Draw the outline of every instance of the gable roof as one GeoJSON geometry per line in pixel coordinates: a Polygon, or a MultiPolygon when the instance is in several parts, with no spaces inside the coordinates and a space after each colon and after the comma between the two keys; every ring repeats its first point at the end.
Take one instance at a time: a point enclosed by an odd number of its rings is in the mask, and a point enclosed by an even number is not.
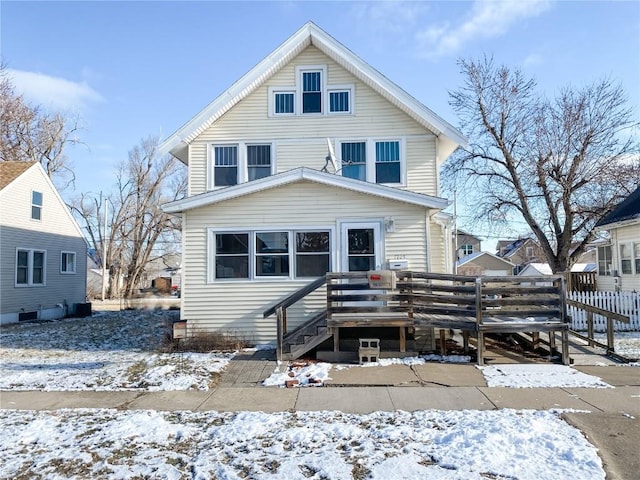
{"type": "Polygon", "coordinates": [[[355,192],[362,193],[432,209],[445,209],[449,204],[448,200],[439,197],[431,196],[377,184],[370,183],[350,178],[323,172],[305,167],[299,167],[285,172],[244,183],[215,190],[169,203],[162,206],[164,211],[170,213],[178,213],[193,209],[202,207],[266,190],[305,180],[329,186],[347,189],[355,192]]]}
{"type": "Polygon", "coordinates": [[[350,73],[407,114],[421,125],[434,133],[442,141],[446,143],[451,152],[459,145],[467,147],[467,140],[457,129],[436,114],[364,61],[312,22],[308,22],[200,112],[166,139],[160,147],[161,152],[169,152],[186,164],[188,160],[187,145],[235,105],[257,89],[273,75],[307,47],[313,45],[350,73]]]}
{"type": "Polygon", "coordinates": [[[486,256],[491,257],[504,263],[511,268],[516,266],[511,262],[493,254],[489,252],[485,252],[481,251],[482,252],[476,252],[468,255],[462,258],[457,261],[457,266],[462,266],[475,260],[479,259],[479,257],[486,256]]]}
{"type": "Polygon", "coordinates": [[[15,161],[2,161],[0,164],[0,190],[4,188],[17,178],[23,173],[37,162],[15,161]]]}
{"type": "Polygon", "coordinates": [[[596,225],[596,227],[601,227],[603,226],[630,220],[640,219],[640,186],[635,191],[630,194],[626,199],[619,204],[608,214],[603,217],[596,225]]]}
{"type": "Polygon", "coordinates": [[[509,258],[513,256],[521,248],[525,245],[530,242],[534,242],[535,243],[533,239],[529,238],[522,238],[515,240],[499,240],[496,246],[498,256],[504,258],[509,258]],[[501,251],[504,250],[504,252],[501,251]]]}

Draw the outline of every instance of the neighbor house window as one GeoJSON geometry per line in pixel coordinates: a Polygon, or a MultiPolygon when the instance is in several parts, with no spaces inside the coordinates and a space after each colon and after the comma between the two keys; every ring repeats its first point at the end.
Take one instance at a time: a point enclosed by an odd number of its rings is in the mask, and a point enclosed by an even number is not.
{"type": "Polygon", "coordinates": [[[597,248],[598,268],[598,274],[602,276],[610,276],[612,273],[611,269],[612,263],[612,249],[610,245],[605,246],[601,246],[597,248]]]}
{"type": "Polygon", "coordinates": [[[257,232],[255,235],[255,249],[256,269],[255,273],[256,277],[269,276],[289,276],[289,237],[288,232],[257,232]]]}
{"type": "Polygon", "coordinates": [[[294,114],[294,104],[295,96],[294,92],[274,92],[274,114],[294,114]]]}
{"type": "Polygon", "coordinates": [[[43,286],[45,282],[45,265],[46,253],[44,250],[26,249],[18,249],[16,255],[16,285],[23,286],[43,286]]]}
{"type": "Polygon", "coordinates": [[[632,274],[632,259],[631,244],[620,244],[620,258],[621,274],[632,274]]]}
{"type": "Polygon", "coordinates": [[[278,277],[287,279],[317,277],[331,271],[331,258],[330,241],[331,233],[328,229],[309,231],[288,230],[282,231],[255,231],[228,233],[212,233],[212,241],[215,246],[212,265],[215,273],[209,276],[210,280],[223,279],[264,279],[278,277]]]}
{"type": "Polygon", "coordinates": [[[322,113],[322,71],[302,71],[302,113],[322,113]]]}
{"type": "Polygon", "coordinates": [[[319,231],[317,232],[296,232],[295,256],[296,268],[296,277],[319,277],[330,271],[330,232],[326,231],[319,231]]]}
{"type": "Polygon", "coordinates": [[[466,245],[462,245],[460,248],[460,250],[463,256],[471,255],[473,252],[473,245],[467,244],[466,245]]]}
{"type": "Polygon", "coordinates": [[[366,142],[345,142],[341,144],[342,175],[351,178],[366,181],[366,142]]]}
{"type": "Polygon", "coordinates": [[[271,145],[267,144],[268,145],[247,145],[247,162],[248,180],[250,181],[266,177],[271,175],[271,145]]]}
{"type": "Polygon", "coordinates": [[[376,159],[376,183],[400,183],[401,179],[400,154],[400,145],[399,141],[383,141],[375,143],[376,159]]]}
{"type": "Polygon", "coordinates": [[[214,146],[213,150],[214,158],[214,186],[227,186],[236,185],[238,182],[238,148],[236,144],[231,146],[214,146]]]}
{"type": "Polygon", "coordinates": [[[635,273],[636,275],[640,275],[640,243],[634,243],[634,249],[635,269],[635,273]]]}
{"type": "Polygon", "coordinates": [[[215,235],[215,278],[238,279],[245,279],[249,278],[249,233],[221,233],[215,235]]]}
{"type": "Polygon", "coordinates": [[[329,113],[351,113],[350,96],[350,90],[336,90],[334,91],[329,91],[329,113]]]}
{"type": "Polygon", "coordinates": [[[35,220],[41,220],[42,218],[43,195],[42,192],[32,191],[31,212],[31,218],[35,220]]]}
{"type": "Polygon", "coordinates": [[[66,274],[76,274],[76,256],[75,252],[61,252],[61,273],[66,274]]]}

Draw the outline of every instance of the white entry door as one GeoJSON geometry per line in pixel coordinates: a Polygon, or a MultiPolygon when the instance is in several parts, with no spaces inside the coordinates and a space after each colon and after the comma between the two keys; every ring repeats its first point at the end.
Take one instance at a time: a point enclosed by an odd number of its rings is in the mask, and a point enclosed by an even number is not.
{"type": "Polygon", "coordinates": [[[382,245],[380,224],[375,222],[348,222],[341,225],[341,271],[364,271],[377,270],[382,268],[382,245]]]}

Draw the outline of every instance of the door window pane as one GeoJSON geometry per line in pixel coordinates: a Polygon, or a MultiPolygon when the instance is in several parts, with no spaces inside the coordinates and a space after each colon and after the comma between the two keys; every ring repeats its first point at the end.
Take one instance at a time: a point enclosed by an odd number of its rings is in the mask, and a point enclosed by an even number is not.
{"type": "Polygon", "coordinates": [[[349,229],[347,235],[348,239],[348,257],[349,271],[366,271],[375,269],[375,242],[373,229],[349,229]]]}
{"type": "Polygon", "coordinates": [[[341,144],[342,168],[342,175],[346,177],[357,179],[362,181],[366,180],[366,142],[350,142],[341,144]]]}

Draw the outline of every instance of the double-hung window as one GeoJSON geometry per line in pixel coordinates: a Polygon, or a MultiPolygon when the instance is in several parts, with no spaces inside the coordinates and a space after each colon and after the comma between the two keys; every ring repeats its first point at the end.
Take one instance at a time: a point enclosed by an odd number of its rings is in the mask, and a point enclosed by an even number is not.
{"type": "Polygon", "coordinates": [[[473,252],[473,245],[469,244],[465,244],[460,247],[461,252],[463,256],[471,255],[473,252]]]}
{"type": "Polygon", "coordinates": [[[302,71],[302,113],[322,113],[322,71],[302,71]]]}
{"type": "Polygon", "coordinates": [[[605,246],[600,246],[597,248],[598,270],[598,275],[603,276],[610,276],[612,273],[611,269],[612,263],[612,248],[610,244],[605,246]]]}
{"type": "Polygon", "coordinates": [[[376,161],[376,183],[401,183],[400,149],[400,141],[378,141],[375,143],[376,161]]]}
{"type": "Polygon", "coordinates": [[[330,230],[312,230],[254,231],[212,233],[213,259],[210,264],[214,273],[210,275],[210,281],[225,279],[237,279],[300,278],[319,277],[331,270],[330,230]]]}
{"type": "Polygon", "coordinates": [[[33,249],[17,249],[16,256],[16,285],[21,286],[43,286],[45,282],[46,251],[33,249]]]}
{"type": "Polygon", "coordinates": [[[619,249],[620,253],[620,258],[621,274],[632,274],[632,253],[630,244],[621,244],[619,249]]]}
{"type": "Polygon", "coordinates": [[[400,140],[378,140],[356,141],[345,140],[340,142],[341,172],[343,176],[373,183],[386,184],[403,184],[404,159],[400,140]]]}
{"type": "Polygon", "coordinates": [[[367,146],[366,142],[345,142],[341,144],[342,175],[346,177],[352,178],[364,181],[366,180],[366,154],[367,146]]]}
{"type": "Polygon", "coordinates": [[[32,191],[31,194],[31,218],[35,220],[41,220],[42,218],[43,196],[42,192],[32,191]]]}
{"type": "Polygon", "coordinates": [[[214,166],[214,187],[236,185],[238,182],[238,146],[236,145],[213,146],[214,166]]]}
{"type": "Polygon", "coordinates": [[[61,263],[60,272],[63,274],[76,274],[76,256],[75,252],[67,252],[63,251],[61,254],[61,263]]]}
{"type": "Polygon", "coordinates": [[[633,243],[634,249],[635,270],[635,274],[640,276],[640,243],[633,243]]]}
{"type": "Polygon", "coordinates": [[[271,175],[271,147],[270,143],[265,145],[247,145],[247,160],[248,180],[250,181],[266,177],[271,175]]]}

